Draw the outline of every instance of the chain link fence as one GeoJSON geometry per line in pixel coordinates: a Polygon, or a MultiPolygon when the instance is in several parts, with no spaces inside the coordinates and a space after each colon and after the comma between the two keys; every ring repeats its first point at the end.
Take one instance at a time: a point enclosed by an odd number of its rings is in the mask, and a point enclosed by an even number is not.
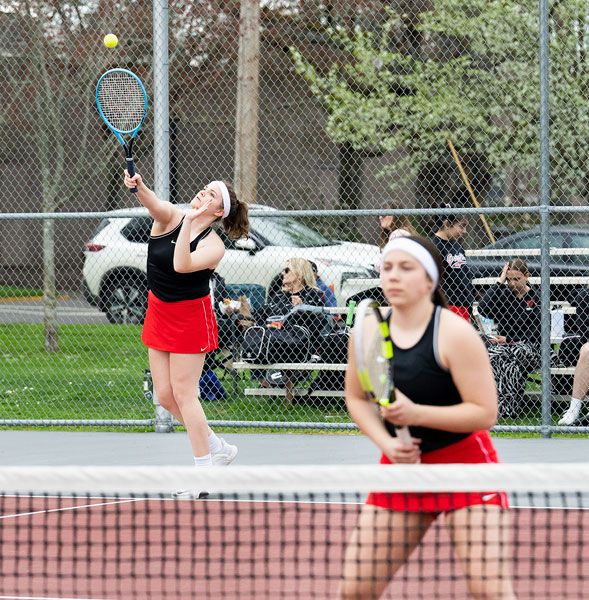
{"type": "MultiPolygon", "coordinates": [[[[380,297],[375,264],[390,232],[403,227],[436,241],[447,265],[446,291],[453,306],[464,309],[486,340],[500,392],[500,428],[550,432],[567,410],[571,396],[586,395],[589,367],[579,368],[574,390],[573,373],[587,335],[589,267],[587,38],[589,11],[579,0],[560,1],[543,15],[532,1],[442,0],[415,2],[267,0],[138,3],[130,0],[2,2],[0,47],[0,425],[46,423],[153,426],[155,413],[140,332],[146,303],[146,253],[151,221],[122,184],[123,153],[96,113],[93,90],[100,74],[113,66],[130,68],[145,81],[151,110],[135,144],[137,169],[162,198],[183,205],[210,179],[229,179],[252,208],[250,239],[229,241],[213,290],[223,344],[209,359],[200,388],[208,417],[216,423],[331,428],[351,428],[342,399],[345,348],[353,303],[368,295],[380,297]],[[306,294],[304,303],[324,308],[291,318],[311,333],[277,362],[291,368],[255,368],[243,358],[244,335],[254,326],[282,323],[286,309],[275,304],[286,284],[288,301],[300,293],[284,273],[286,267],[311,288],[318,275],[322,292],[306,294]],[[107,32],[117,33],[120,45],[109,50],[101,42],[107,32]]],[[[588,432],[582,413],[565,418],[566,431],[588,432]]]]}

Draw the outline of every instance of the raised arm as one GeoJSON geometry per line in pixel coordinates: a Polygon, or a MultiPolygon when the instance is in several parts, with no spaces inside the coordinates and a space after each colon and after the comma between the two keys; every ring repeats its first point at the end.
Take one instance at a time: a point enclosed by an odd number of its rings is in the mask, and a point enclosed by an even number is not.
{"type": "Polygon", "coordinates": [[[199,208],[189,210],[185,215],[175,246],[173,263],[175,271],[179,273],[188,273],[206,269],[214,269],[223,257],[225,250],[223,242],[216,233],[212,233],[202,240],[198,246],[198,252],[190,252],[191,229],[191,225],[195,218],[205,211],[211,203],[210,199],[199,208]]]}
{"type": "Polygon", "coordinates": [[[173,218],[177,209],[169,202],[161,200],[156,196],[154,192],[145,185],[140,174],[136,173],[133,177],[129,177],[128,173],[125,169],[125,174],[124,185],[130,189],[137,186],[137,200],[148,210],[150,215],[154,220],[162,229],[166,229],[173,218]]]}

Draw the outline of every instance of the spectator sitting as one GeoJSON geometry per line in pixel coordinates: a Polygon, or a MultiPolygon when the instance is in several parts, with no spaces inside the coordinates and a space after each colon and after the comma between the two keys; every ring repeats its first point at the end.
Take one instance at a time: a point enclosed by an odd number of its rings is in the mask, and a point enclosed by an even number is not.
{"type": "Polygon", "coordinates": [[[584,399],[589,390],[589,288],[585,288],[577,293],[574,303],[576,309],[576,313],[572,328],[573,332],[577,334],[580,348],[574,374],[571,401],[568,409],[558,423],[560,425],[573,425],[579,418],[581,414],[584,399]]]}
{"type": "Polygon", "coordinates": [[[317,286],[315,276],[310,261],[303,258],[291,258],[286,261],[286,265],[282,271],[282,286],[280,291],[270,290],[268,296],[268,301],[255,317],[258,322],[265,321],[268,317],[276,315],[282,316],[291,311],[294,306],[302,305],[325,306],[323,294],[317,286]]]}
{"type": "Polygon", "coordinates": [[[487,291],[479,305],[479,313],[483,316],[493,319],[497,327],[497,335],[488,337],[488,349],[498,392],[500,414],[505,417],[515,418],[520,415],[526,381],[529,373],[539,368],[541,358],[540,349],[540,322],[541,318],[539,296],[528,285],[529,273],[526,262],[518,258],[513,258],[505,265],[497,283],[487,291]]]}
{"type": "Polygon", "coordinates": [[[323,293],[324,299],[324,305],[328,307],[333,307],[337,306],[337,302],[335,294],[333,290],[319,277],[317,264],[313,261],[309,261],[311,265],[316,281],[317,288],[323,293]]]}
{"type": "Polygon", "coordinates": [[[581,348],[578,361],[575,368],[571,401],[568,409],[558,423],[560,425],[573,425],[579,419],[581,412],[584,399],[589,390],[589,343],[585,343],[581,348]]]}
{"type": "MultiPolygon", "coordinates": [[[[272,316],[283,316],[289,313],[294,307],[303,305],[324,306],[324,295],[318,288],[310,261],[303,258],[292,258],[287,260],[282,273],[282,287],[280,291],[273,290],[269,295],[268,301],[256,315],[256,320],[261,324],[265,324],[268,318],[272,316]]],[[[324,316],[310,313],[302,313],[289,318],[289,323],[306,327],[309,331],[313,346],[321,330],[320,321],[324,316]]],[[[281,385],[283,381],[283,374],[279,371],[267,373],[269,380],[263,377],[259,371],[252,371],[252,377],[260,379],[260,386],[265,387],[272,385],[281,385]]],[[[302,372],[297,372],[298,377],[303,376],[302,372]]]]}

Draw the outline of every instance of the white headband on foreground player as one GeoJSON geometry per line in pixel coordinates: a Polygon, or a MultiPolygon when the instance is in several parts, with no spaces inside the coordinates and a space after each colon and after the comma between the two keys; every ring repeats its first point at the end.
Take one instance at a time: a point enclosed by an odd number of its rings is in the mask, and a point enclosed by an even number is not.
{"type": "Polygon", "coordinates": [[[387,243],[382,252],[381,257],[381,268],[385,255],[394,250],[399,250],[407,253],[417,260],[423,267],[434,284],[434,290],[437,286],[439,281],[439,273],[438,268],[432,256],[427,249],[417,242],[406,237],[397,237],[387,243]]]}
{"type": "Polygon", "coordinates": [[[209,186],[214,185],[218,185],[221,191],[223,203],[223,214],[222,218],[226,218],[229,214],[231,206],[229,191],[225,183],[219,180],[209,182],[209,186]]]}

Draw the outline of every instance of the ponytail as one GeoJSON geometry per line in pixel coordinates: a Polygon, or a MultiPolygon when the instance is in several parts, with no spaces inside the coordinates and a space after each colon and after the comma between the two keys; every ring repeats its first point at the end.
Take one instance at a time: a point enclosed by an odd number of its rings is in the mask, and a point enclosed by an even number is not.
{"type": "Polygon", "coordinates": [[[228,190],[231,204],[228,215],[222,221],[223,228],[227,235],[232,239],[240,239],[248,236],[250,231],[249,216],[249,211],[248,204],[238,199],[235,190],[231,184],[224,182],[228,190]]]}

